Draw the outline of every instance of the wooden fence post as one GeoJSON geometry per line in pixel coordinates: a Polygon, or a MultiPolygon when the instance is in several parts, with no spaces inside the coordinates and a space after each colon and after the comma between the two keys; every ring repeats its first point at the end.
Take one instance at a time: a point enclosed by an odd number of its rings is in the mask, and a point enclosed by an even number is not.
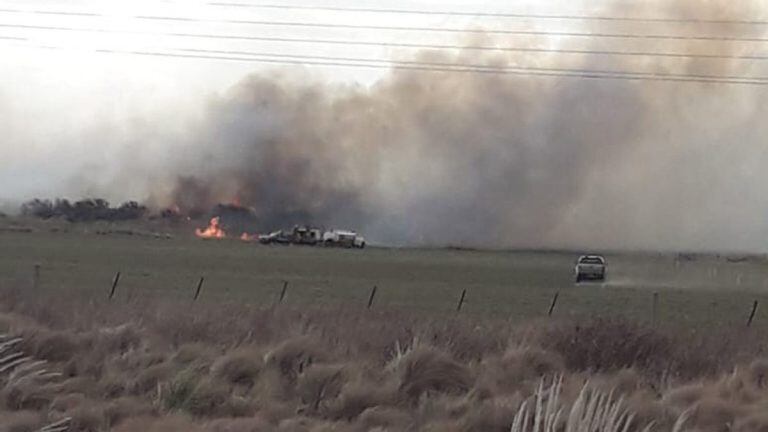
{"type": "Polygon", "coordinates": [[[114,276],[109,296],[109,300],[113,300],[120,279],[121,273],[118,271],[114,276]]]}
{"type": "Polygon", "coordinates": [[[287,291],[289,283],[288,281],[284,281],[284,282],[280,295],[279,299],[279,303],[283,303],[284,300],[287,293],[287,291]]]}
{"type": "Polygon", "coordinates": [[[372,309],[371,308],[373,304],[374,300],[377,290],[377,286],[374,286],[371,291],[367,306],[368,309],[372,309]]]}
{"type": "Polygon", "coordinates": [[[197,301],[198,300],[201,293],[202,288],[205,278],[203,277],[205,276],[201,277],[198,283],[195,294],[193,300],[193,301],[197,301]]]}
{"type": "Polygon", "coordinates": [[[658,319],[658,307],[659,295],[658,291],[653,293],[652,306],[652,326],[656,326],[658,319]]]}
{"type": "Polygon", "coordinates": [[[554,311],[556,304],[558,300],[559,295],[559,291],[557,291],[554,296],[551,303],[548,313],[548,316],[551,317],[554,311]]]}
{"type": "Polygon", "coordinates": [[[457,305],[457,312],[460,312],[462,308],[465,301],[467,291],[468,290],[464,289],[460,297],[459,301],[457,305]]]}
{"type": "Polygon", "coordinates": [[[751,327],[753,321],[758,307],[758,300],[754,300],[753,304],[749,318],[747,323],[747,327],[751,327]]]}

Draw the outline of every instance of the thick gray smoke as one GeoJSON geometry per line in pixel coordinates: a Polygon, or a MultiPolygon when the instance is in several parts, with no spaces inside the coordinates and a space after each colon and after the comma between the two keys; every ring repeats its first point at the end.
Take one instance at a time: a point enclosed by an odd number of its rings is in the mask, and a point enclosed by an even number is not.
{"type": "MultiPolygon", "coordinates": [[[[549,247],[767,250],[768,238],[767,149],[765,141],[768,91],[762,86],[566,78],[394,70],[370,88],[331,85],[300,75],[254,74],[208,103],[199,122],[172,140],[182,143],[164,160],[161,170],[147,170],[153,182],[148,201],[159,206],[176,204],[187,210],[212,208],[216,203],[236,200],[255,209],[263,230],[303,222],[359,229],[375,241],[392,244],[456,244],[501,247],[549,247]]],[[[415,58],[420,61],[653,72],[706,75],[762,76],[766,71],[759,61],[646,57],[567,56],[560,54],[479,53],[469,50],[453,56],[425,51],[415,58]]],[[[736,55],[760,52],[764,44],[715,41],[655,41],[588,39],[562,42],[564,47],[736,55]]],[[[563,30],[630,33],[762,36],[762,26],[683,23],[594,23],[562,26],[563,30]]],[[[735,11],[724,1],[675,3],[672,10],[608,10],[605,15],[666,16],[675,18],[742,19],[766,14],[757,2],[735,11]]],[[[528,41],[487,38],[473,43],[526,46],[528,41]]]]}

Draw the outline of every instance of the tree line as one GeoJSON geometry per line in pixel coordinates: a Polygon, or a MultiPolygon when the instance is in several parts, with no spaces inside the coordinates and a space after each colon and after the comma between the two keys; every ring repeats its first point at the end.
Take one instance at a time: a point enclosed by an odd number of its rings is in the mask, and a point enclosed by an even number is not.
{"type": "Polygon", "coordinates": [[[53,200],[43,199],[35,199],[25,202],[21,207],[21,215],[44,219],[61,218],[71,222],[84,222],[104,220],[109,221],[121,221],[141,219],[148,213],[147,207],[133,201],[123,203],[117,207],[112,207],[107,200],[96,198],[90,198],[72,202],[66,199],[57,199],[53,200]]]}

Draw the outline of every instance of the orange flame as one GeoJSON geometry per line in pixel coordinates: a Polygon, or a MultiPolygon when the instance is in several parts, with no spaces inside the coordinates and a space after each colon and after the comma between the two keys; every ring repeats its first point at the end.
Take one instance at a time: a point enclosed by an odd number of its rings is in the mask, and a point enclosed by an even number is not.
{"type": "Polygon", "coordinates": [[[220,217],[215,217],[210,220],[209,226],[202,230],[198,228],[195,231],[196,236],[201,238],[212,239],[218,239],[225,238],[226,234],[224,230],[220,227],[220,217]]]}

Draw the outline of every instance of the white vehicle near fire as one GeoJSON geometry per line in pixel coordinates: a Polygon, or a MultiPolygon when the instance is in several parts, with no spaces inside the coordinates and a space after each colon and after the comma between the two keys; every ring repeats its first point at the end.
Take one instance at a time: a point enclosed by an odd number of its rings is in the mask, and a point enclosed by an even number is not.
{"type": "Polygon", "coordinates": [[[353,231],[345,230],[332,230],[324,232],[323,236],[323,246],[336,247],[357,248],[361,249],[365,247],[366,243],[365,238],[353,231]]]}
{"type": "Polygon", "coordinates": [[[604,257],[597,255],[581,255],[578,259],[574,268],[576,284],[586,280],[604,281],[606,274],[606,263],[604,257]]]}

